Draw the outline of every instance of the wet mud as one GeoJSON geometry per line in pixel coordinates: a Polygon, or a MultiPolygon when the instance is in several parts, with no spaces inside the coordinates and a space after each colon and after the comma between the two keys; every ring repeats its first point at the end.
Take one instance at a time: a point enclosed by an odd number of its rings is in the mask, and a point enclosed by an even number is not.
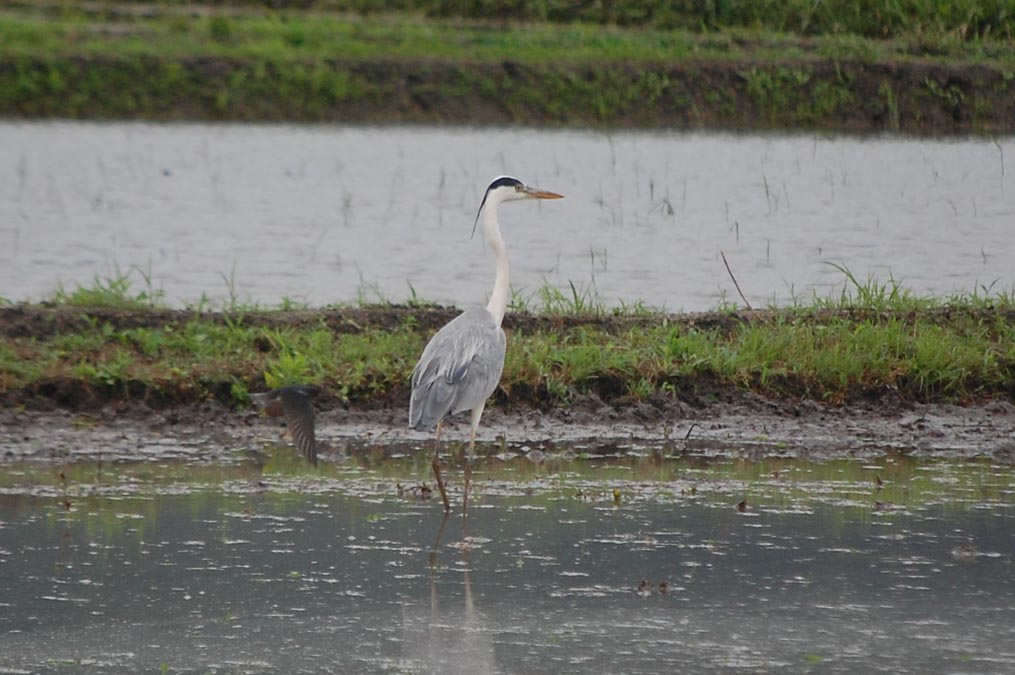
{"type": "MultiPolygon", "coordinates": [[[[607,454],[635,446],[675,454],[753,458],[781,457],[814,460],[895,453],[929,456],[988,457],[1007,462],[1015,461],[1015,406],[1004,400],[966,406],[878,402],[864,405],[829,406],[807,402],[782,402],[741,395],[738,400],[696,408],[675,401],[662,409],[647,404],[618,409],[589,398],[566,410],[489,410],[484,417],[477,446],[480,457],[540,451],[546,453],[573,451],[607,454]]],[[[283,422],[261,416],[251,409],[237,410],[213,401],[159,411],[137,404],[123,404],[90,411],[4,409],[0,414],[0,457],[52,461],[99,458],[110,461],[179,458],[207,461],[223,460],[239,450],[290,443],[283,422]]],[[[338,461],[349,452],[367,450],[388,454],[417,453],[433,446],[430,434],[407,430],[405,409],[393,407],[369,411],[344,409],[318,410],[317,429],[321,462],[338,461]]],[[[459,451],[469,435],[467,418],[452,419],[445,427],[449,451],[459,451]]]]}

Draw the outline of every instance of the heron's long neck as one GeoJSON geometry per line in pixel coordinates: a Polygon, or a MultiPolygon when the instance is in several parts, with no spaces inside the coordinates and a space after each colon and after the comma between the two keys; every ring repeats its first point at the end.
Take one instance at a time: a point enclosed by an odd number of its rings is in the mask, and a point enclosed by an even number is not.
{"type": "Polygon", "coordinates": [[[496,261],[496,274],[493,290],[487,308],[493,315],[499,327],[505,314],[510,296],[509,263],[506,247],[500,232],[497,217],[497,205],[492,205],[484,212],[484,228],[487,240],[495,255],[496,261]]]}

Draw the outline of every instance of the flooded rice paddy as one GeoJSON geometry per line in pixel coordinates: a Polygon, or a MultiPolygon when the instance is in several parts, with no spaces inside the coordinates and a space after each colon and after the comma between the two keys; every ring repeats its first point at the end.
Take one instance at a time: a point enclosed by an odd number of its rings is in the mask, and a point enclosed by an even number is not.
{"type": "MultiPolygon", "coordinates": [[[[895,451],[816,461],[781,456],[778,446],[763,452],[657,443],[621,443],[599,447],[486,446],[477,467],[475,496],[466,521],[457,511],[444,521],[438,499],[421,486],[430,482],[428,456],[412,448],[360,446],[330,453],[317,471],[303,466],[289,447],[271,445],[215,457],[142,461],[8,457],[0,474],[0,666],[4,672],[62,671],[81,666],[104,672],[668,672],[1011,672],[1015,665],[1015,475],[1010,460],[974,456],[933,459],[895,451]]],[[[447,454],[453,504],[460,499],[461,463],[447,454]]]]}
{"type": "Polygon", "coordinates": [[[61,283],[66,289],[130,271],[136,290],[160,290],[173,304],[228,301],[277,303],[286,298],[313,304],[418,297],[461,305],[484,301],[492,279],[492,258],[481,238],[468,238],[483,191],[491,178],[504,172],[566,195],[564,202],[505,206],[501,215],[513,263],[513,285],[524,299],[546,284],[597,296],[609,305],[638,300],[670,310],[706,310],[737,294],[720,256],[724,252],[743,291],[756,306],[837,292],[846,279],[831,263],[848,268],[860,279],[893,277],[921,295],[1011,288],[1015,242],[1010,235],[1015,209],[1015,138],[946,140],[655,132],[607,133],[522,129],[30,122],[2,122],[0,134],[0,296],[11,300],[44,299],[61,283]]]}
{"type": "MultiPolygon", "coordinates": [[[[778,426],[755,410],[647,434],[632,422],[601,420],[602,439],[583,443],[591,426],[492,417],[469,516],[444,519],[430,479],[425,434],[413,436],[386,422],[369,434],[333,419],[321,431],[330,448],[315,471],[238,415],[189,423],[164,414],[120,422],[120,414],[26,418],[8,409],[0,453],[0,671],[203,672],[1012,672],[1015,668],[1015,482],[1010,405],[977,413],[857,415],[778,415],[778,426]]],[[[568,196],[562,203],[506,207],[502,214],[519,292],[572,281],[611,303],[636,299],[671,309],[707,309],[733,291],[719,253],[724,252],[749,298],[759,304],[838,289],[844,278],[828,261],[930,294],[1011,285],[1015,180],[1003,161],[1015,155],[1012,139],[936,141],[911,139],[460,129],[0,122],[0,297],[21,301],[134,268],[172,302],[303,299],[315,304],[411,294],[462,305],[484,299],[492,261],[481,240],[467,237],[484,187],[494,174],[511,173],[568,196]]],[[[452,502],[460,501],[461,465],[448,454],[452,502]]]]}

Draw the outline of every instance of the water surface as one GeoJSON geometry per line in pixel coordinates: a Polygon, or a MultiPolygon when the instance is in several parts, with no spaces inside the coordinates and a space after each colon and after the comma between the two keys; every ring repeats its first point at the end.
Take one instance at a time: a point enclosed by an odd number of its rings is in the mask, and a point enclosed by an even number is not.
{"type": "Polygon", "coordinates": [[[814,463],[792,460],[743,461],[629,452],[612,457],[488,458],[479,465],[477,498],[466,522],[457,514],[443,522],[436,500],[419,499],[418,480],[426,478],[427,462],[408,457],[378,465],[365,454],[315,472],[282,462],[191,467],[175,463],[42,465],[34,463],[6,465],[0,500],[0,667],[13,672],[54,671],[85,664],[105,672],[178,671],[243,672],[887,672],[891,673],[1010,672],[1015,666],[1011,627],[1015,619],[1015,478],[1010,467],[985,460],[916,460],[903,455],[814,463]]]}
{"type": "Polygon", "coordinates": [[[506,173],[566,195],[564,202],[506,205],[501,216],[513,263],[513,287],[526,298],[545,284],[595,293],[610,305],[639,300],[672,310],[704,310],[738,296],[720,257],[723,251],[747,297],[755,306],[836,292],[845,279],[829,262],[849,268],[858,278],[896,279],[920,294],[1010,288],[1015,284],[1010,262],[1015,256],[1015,140],[751,135],[662,132],[606,133],[513,129],[108,123],[3,122],[0,130],[0,296],[13,300],[47,298],[60,283],[68,289],[119,273],[132,273],[136,291],[145,288],[145,277],[174,304],[211,299],[275,303],[287,298],[319,305],[357,300],[424,298],[462,305],[484,301],[492,283],[492,258],[481,238],[468,238],[483,191],[493,176],[506,173]]]}

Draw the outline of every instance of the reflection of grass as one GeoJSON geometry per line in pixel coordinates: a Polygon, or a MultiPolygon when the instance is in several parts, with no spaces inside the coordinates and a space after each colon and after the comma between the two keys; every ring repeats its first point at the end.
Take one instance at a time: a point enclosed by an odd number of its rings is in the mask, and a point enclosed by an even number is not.
{"type": "MultiPolygon", "coordinates": [[[[1015,485],[1015,476],[989,461],[922,460],[890,455],[874,459],[813,462],[796,459],[715,459],[695,456],[667,457],[662,447],[640,455],[590,459],[567,459],[550,452],[546,461],[537,465],[520,456],[510,461],[481,458],[475,475],[481,494],[506,497],[506,504],[548,505],[561,499],[613,504],[615,488],[623,495],[621,506],[645,501],[671,503],[700,499],[729,509],[746,496],[750,510],[778,510],[828,504],[864,514],[873,514],[875,502],[911,509],[941,504],[949,508],[966,508],[969,504],[1010,503],[1015,485]]],[[[383,447],[357,449],[345,463],[322,462],[318,468],[309,467],[289,446],[274,447],[258,462],[198,464],[181,461],[100,464],[95,462],[74,462],[48,467],[35,463],[9,464],[0,475],[0,487],[9,496],[31,489],[39,498],[8,497],[4,504],[10,507],[36,503],[36,499],[72,500],[71,519],[87,519],[98,513],[122,530],[125,514],[140,516],[130,527],[143,527],[143,520],[157,517],[160,494],[188,494],[196,516],[210,500],[238,500],[230,509],[243,512],[242,502],[252,493],[285,513],[287,496],[294,493],[327,493],[339,486],[344,493],[395,498],[398,483],[405,487],[431,481],[428,451],[412,452],[400,460],[382,460],[383,447]]],[[[451,460],[444,465],[453,491],[460,488],[462,463],[451,460]]],[[[62,510],[56,509],[53,516],[63,517],[62,510]]]]}
{"type": "MultiPolygon", "coordinates": [[[[728,523],[739,517],[737,504],[746,498],[745,524],[799,523],[805,517],[816,523],[822,536],[834,539],[859,524],[913,522],[929,513],[966,518],[974,505],[978,513],[1008,511],[1015,491],[1015,475],[990,461],[922,461],[903,456],[817,462],[786,459],[714,459],[690,456],[666,459],[668,448],[639,457],[581,460],[550,459],[538,466],[521,457],[508,461],[481,459],[474,476],[473,506],[494,510],[499,521],[523,521],[528,533],[585,527],[582,520],[616,520],[624,523],[616,534],[630,542],[653,537],[631,526],[631,519],[661,508],[677,517],[691,509],[706,522],[728,523]]],[[[206,525],[200,537],[210,557],[230,546],[243,522],[264,522],[256,528],[290,528],[320,512],[329,513],[355,536],[375,534],[388,520],[410,518],[416,529],[420,510],[429,510],[436,521],[440,510],[439,496],[420,502],[414,487],[425,481],[433,488],[428,452],[416,452],[406,459],[379,461],[383,448],[365,448],[340,465],[324,462],[316,469],[310,468],[289,448],[272,448],[262,468],[249,461],[233,464],[210,464],[169,461],[150,463],[117,463],[99,468],[95,462],[83,462],[45,467],[36,462],[7,464],[0,474],[0,505],[10,511],[42,512],[51,540],[88,541],[93,562],[119,557],[125,543],[142,555],[152,552],[153,534],[174,526],[169,512],[206,525]],[[407,489],[403,498],[396,496],[398,484],[407,489]]],[[[462,464],[448,461],[445,474],[456,509],[461,497],[462,464]]],[[[723,536],[708,544],[722,551],[723,536]]]]}

